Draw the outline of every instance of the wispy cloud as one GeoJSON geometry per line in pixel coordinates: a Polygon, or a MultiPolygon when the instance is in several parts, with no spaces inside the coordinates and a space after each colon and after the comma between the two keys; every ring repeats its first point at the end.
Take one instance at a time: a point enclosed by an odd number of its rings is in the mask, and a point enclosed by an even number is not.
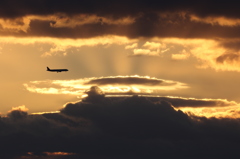
{"type": "Polygon", "coordinates": [[[43,52],[42,56],[50,56],[60,54],[65,52],[70,48],[79,48],[83,46],[87,46],[91,47],[99,45],[106,46],[114,44],[122,45],[126,45],[135,41],[137,40],[132,39],[132,40],[125,37],[119,36],[111,36],[105,35],[107,36],[96,37],[88,39],[72,39],[68,38],[62,39],[57,38],[41,37],[0,37],[1,44],[19,44],[24,45],[43,44],[48,44],[51,46],[49,50],[45,52],[43,52]]]}
{"type": "Polygon", "coordinates": [[[140,47],[139,48],[137,43],[131,44],[133,45],[128,45],[124,48],[127,49],[133,50],[131,51],[134,53],[129,56],[133,56],[160,56],[158,55],[162,52],[161,49],[165,49],[165,45],[160,44],[162,43],[155,42],[151,42],[147,41],[140,47]]]}
{"type": "Polygon", "coordinates": [[[177,60],[185,60],[189,58],[190,54],[191,53],[187,53],[185,49],[183,50],[182,51],[182,52],[178,54],[172,54],[172,59],[177,60]]]}

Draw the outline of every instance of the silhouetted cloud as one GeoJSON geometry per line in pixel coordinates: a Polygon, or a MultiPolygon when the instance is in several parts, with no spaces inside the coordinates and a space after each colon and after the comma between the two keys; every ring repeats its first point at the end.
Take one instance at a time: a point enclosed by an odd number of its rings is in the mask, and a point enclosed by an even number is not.
{"type": "MultiPolygon", "coordinates": [[[[240,122],[239,118],[208,118],[191,115],[184,113],[180,110],[178,110],[170,103],[164,99],[160,99],[154,102],[145,97],[141,97],[135,96],[126,98],[112,99],[104,96],[98,89],[93,87],[87,98],[82,101],[74,103],[69,103],[62,109],[60,113],[47,113],[40,115],[24,115],[24,118],[18,118],[16,120],[10,117],[2,117],[0,120],[1,157],[22,156],[28,156],[33,158],[38,155],[46,156],[58,152],[66,152],[69,156],[77,158],[80,155],[89,158],[129,158],[136,157],[140,158],[144,157],[157,158],[161,157],[166,158],[193,158],[197,155],[199,159],[211,156],[211,158],[232,157],[234,158],[237,154],[238,141],[240,138],[240,122]]],[[[18,114],[23,114],[22,110],[18,108],[18,114]]]]}

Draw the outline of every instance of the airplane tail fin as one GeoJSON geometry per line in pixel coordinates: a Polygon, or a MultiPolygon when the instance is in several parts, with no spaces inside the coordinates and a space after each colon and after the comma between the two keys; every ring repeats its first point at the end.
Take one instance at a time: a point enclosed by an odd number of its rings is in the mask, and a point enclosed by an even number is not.
{"type": "Polygon", "coordinates": [[[51,70],[49,69],[51,68],[47,67],[47,71],[51,70]]]}

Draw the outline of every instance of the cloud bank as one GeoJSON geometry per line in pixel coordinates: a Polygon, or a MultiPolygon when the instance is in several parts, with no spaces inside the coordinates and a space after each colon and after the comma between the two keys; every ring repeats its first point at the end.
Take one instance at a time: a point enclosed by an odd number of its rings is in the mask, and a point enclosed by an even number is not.
{"type": "Polygon", "coordinates": [[[145,37],[167,37],[190,38],[213,38],[217,37],[226,38],[238,38],[239,36],[240,13],[237,7],[240,3],[236,2],[232,2],[228,4],[217,2],[218,5],[210,2],[206,3],[200,2],[193,3],[190,1],[173,1],[169,2],[137,1],[128,1],[114,2],[107,0],[100,2],[94,0],[81,2],[75,0],[58,2],[54,0],[46,1],[38,1],[33,4],[28,0],[23,1],[20,3],[14,0],[9,1],[4,1],[0,3],[2,7],[0,11],[0,32],[2,36],[42,36],[68,38],[87,38],[106,35],[112,35],[125,36],[130,38],[145,37]]]}
{"type": "Polygon", "coordinates": [[[102,158],[122,158],[145,157],[157,158],[161,157],[166,158],[196,158],[194,157],[205,158],[211,156],[211,158],[232,157],[234,158],[238,153],[237,149],[240,130],[240,122],[239,118],[208,118],[187,114],[177,109],[170,103],[162,99],[157,102],[154,102],[145,97],[140,97],[136,96],[114,100],[114,101],[98,93],[93,93],[82,101],[74,103],[69,103],[58,113],[47,113],[40,115],[28,115],[25,110],[20,109],[9,112],[8,117],[2,117],[0,120],[1,157],[25,156],[33,158],[37,156],[53,157],[55,155],[47,156],[59,152],[64,152],[65,156],[55,156],[59,158],[69,157],[102,158]]]}

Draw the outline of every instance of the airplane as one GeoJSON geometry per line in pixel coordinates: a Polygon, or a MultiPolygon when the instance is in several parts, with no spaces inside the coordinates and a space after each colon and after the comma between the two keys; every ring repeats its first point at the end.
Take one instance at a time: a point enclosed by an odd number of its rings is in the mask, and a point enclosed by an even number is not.
{"type": "Polygon", "coordinates": [[[58,73],[59,72],[68,71],[68,69],[51,69],[48,67],[47,66],[47,71],[53,72],[57,72],[58,73]]]}

